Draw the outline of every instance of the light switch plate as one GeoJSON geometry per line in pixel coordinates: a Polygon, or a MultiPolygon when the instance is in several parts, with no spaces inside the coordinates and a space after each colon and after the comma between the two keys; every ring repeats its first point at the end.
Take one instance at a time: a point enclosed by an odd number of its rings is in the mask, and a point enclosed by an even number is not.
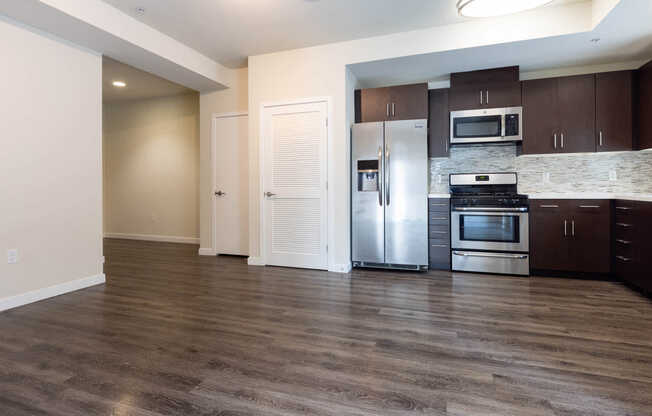
{"type": "Polygon", "coordinates": [[[18,261],[18,250],[16,249],[11,249],[7,250],[7,258],[8,264],[16,264],[18,261]]]}
{"type": "Polygon", "coordinates": [[[617,181],[617,171],[615,170],[611,170],[609,173],[609,180],[612,181],[617,181]]]}
{"type": "Polygon", "coordinates": [[[550,182],[550,172],[544,172],[542,175],[542,180],[544,184],[549,184],[550,182]]]}

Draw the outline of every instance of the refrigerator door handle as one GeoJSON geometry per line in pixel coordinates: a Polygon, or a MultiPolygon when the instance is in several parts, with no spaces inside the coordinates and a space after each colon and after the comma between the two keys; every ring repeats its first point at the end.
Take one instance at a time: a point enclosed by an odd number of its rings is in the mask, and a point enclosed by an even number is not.
{"type": "Polygon", "coordinates": [[[390,163],[390,148],[389,144],[386,144],[386,158],[385,162],[386,180],[385,191],[386,201],[386,205],[389,206],[390,204],[390,176],[391,172],[390,163]]]}
{"type": "Polygon", "coordinates": [[[383,153],[382,146],[379,146],[378,151],[378,165],[379,169],[378,178],[381,178],[378,182],[378,201],[380,206],[383,206],[383,187],[382,180],[383,176],[382,161],[382,157],[383,153]]]}

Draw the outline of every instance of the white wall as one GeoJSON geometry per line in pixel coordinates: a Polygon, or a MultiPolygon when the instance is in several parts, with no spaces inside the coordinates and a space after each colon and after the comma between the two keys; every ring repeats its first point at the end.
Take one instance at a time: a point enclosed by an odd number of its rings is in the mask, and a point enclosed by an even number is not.
{"type": "Polygon", "coordinates": [[[342,272],[344,265],[350,264],[349,159],[349,135],[353,112],[350,86],[356,83],[351,74],[347,74],[347,65],[355,63],[492,44],[568,34],[590,30],[592,26],[591,3],[582,2],[563,7],[543,8],[517,16],[509,16],[488,20],[483,19],[455,25],[443,26],[422,30],[263,55],[249,57],[250,199],[250,252],[252,257],[259,257],[262,250],[260,238],[259,150],[260,106],[267,102],[280,102],[312,97],[331,97],[333,116],[330,124],[332,129],[332,141],[329,145],[329,270],[342,272]]]}
{"type": "MultiPolygon", "coordinates": [[[[200,194],[199,198],[200,204],[200,228],[201,248],[208,250],[214,248],[212,237],[212,219],[211,214],[213,193],[212,184],[211,135],[212,115],[236,112],[247,112],[248,104],[248,69],[232,70],[231,77],[228,81],[231,88],[209,93],[201,93],[200,98],[200,194]]],[[[248,163],[248,160],[244,160],[240,163],[248,163]]]]}
{"type": "MultiPolygon", "coordinates": [[[[25,293],[90,277],[98,281],[102,276],[102,238],[101,57],[0,19],[0,54],[2,61],[0,68],[0,245],[0,309],[15,306],[14,297],[25,293]],[[18,264],[7,264],[7,249],[19,249],[18,264]]],[[[33,300],[39,297],[33,294],[22,298],[33,300]]]]}
{"type": "Polygon", "coordinates": [[[195,93],[151,99],[105,103],[103,112],[104,176],[104,231],[106,237],[127,237],[193,243],[198,243],[199,237],[199,96],[195,93]]]}

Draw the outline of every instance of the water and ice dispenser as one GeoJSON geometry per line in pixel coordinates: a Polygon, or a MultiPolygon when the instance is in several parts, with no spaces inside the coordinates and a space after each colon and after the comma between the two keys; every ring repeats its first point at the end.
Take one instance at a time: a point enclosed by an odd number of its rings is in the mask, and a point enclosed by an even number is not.
{"type": "Polygon", "coordinates": [[[359,192],[379,192],[379,161],[377,160],[358,160],[357,164],[358,178],[358,185],[357,187],[359,192]]]}

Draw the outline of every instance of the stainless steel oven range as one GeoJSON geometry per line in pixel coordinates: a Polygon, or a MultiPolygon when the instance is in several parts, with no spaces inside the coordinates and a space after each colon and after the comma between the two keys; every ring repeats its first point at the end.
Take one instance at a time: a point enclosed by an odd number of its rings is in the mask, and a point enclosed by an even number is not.
{"type": "Polygon", "coordinates": [[[490,173],[488,174],[450,174],[451,202],[451,230],[452,270],[463,271],[520,275],[529,275],[529,206],[527,196],[517,194],[517,173],[490,173]]]}

